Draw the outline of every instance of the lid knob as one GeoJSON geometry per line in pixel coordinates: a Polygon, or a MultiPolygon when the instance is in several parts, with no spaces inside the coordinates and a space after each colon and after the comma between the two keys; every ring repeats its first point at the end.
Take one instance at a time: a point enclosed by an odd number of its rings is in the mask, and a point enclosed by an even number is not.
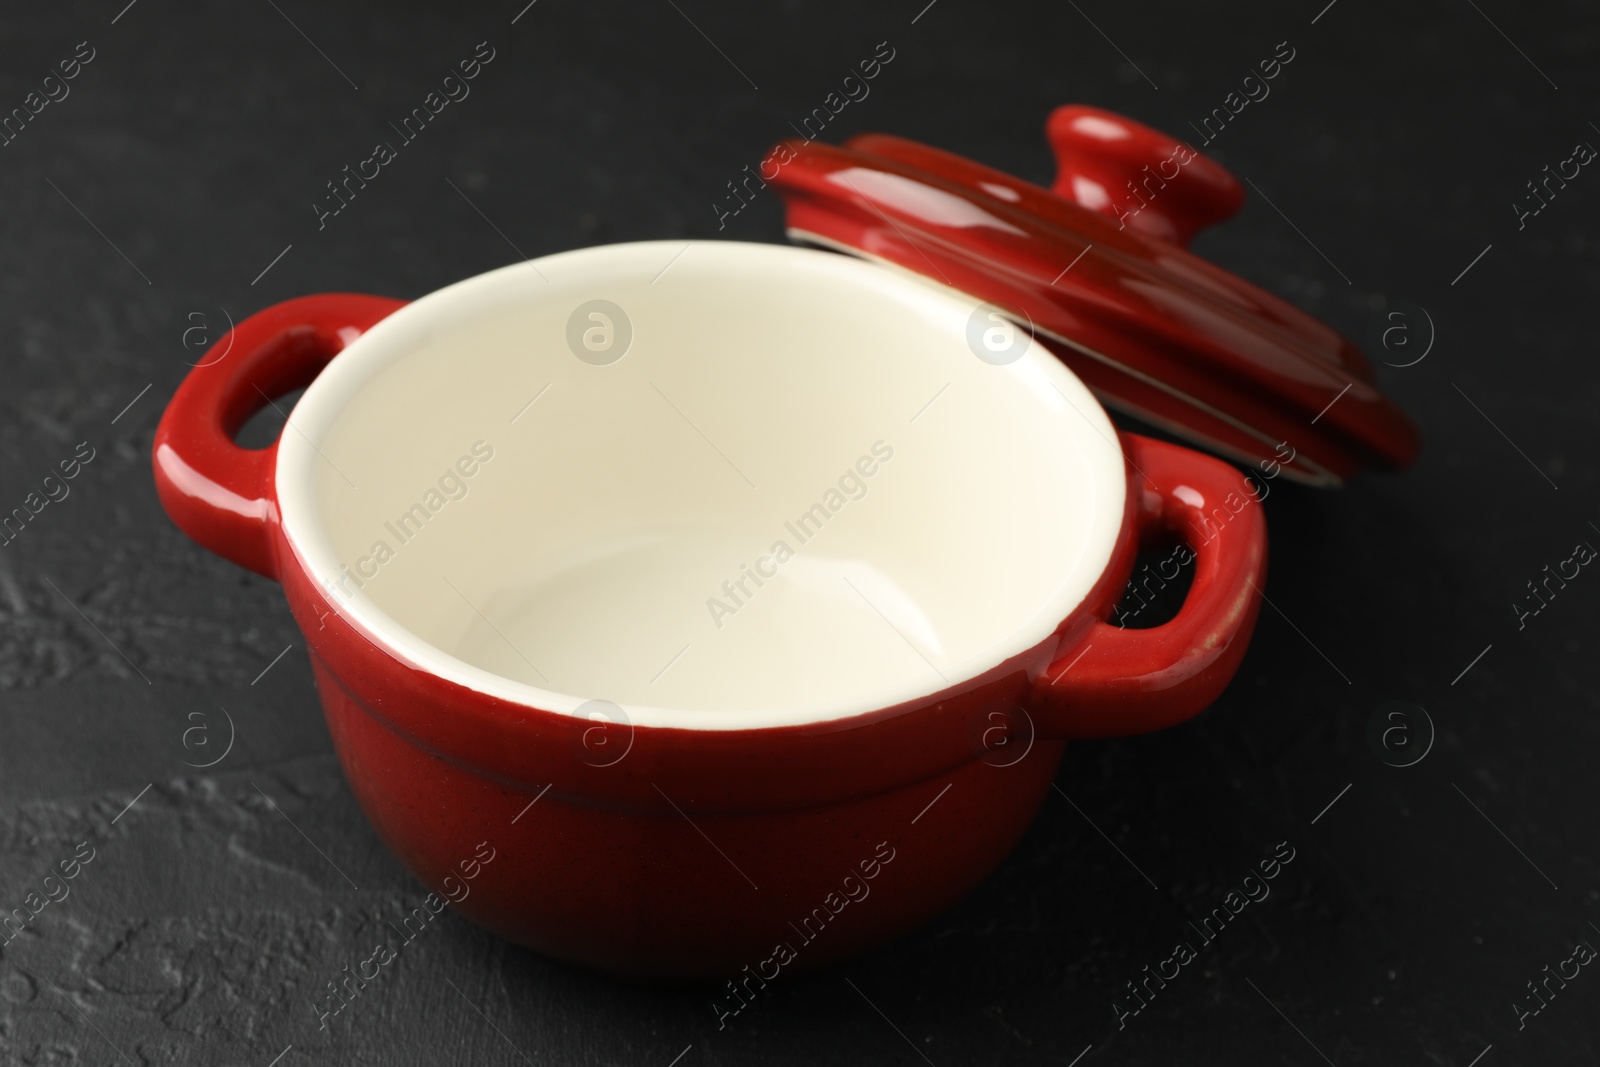
{"type": "Polygon", "coordinates": [[[1123,225],[1180,247],[1187,247],[1194,234],[1204,227],[1226,220],[1238,211],[1246,198],[1242,186],[1223,166],[1175,138],[1115,113],[1079,104],[1059,107],[1048,118],[1046,131],[1059,165],[1053,192],[1083,207],[1115,218],[1123,225]]]}

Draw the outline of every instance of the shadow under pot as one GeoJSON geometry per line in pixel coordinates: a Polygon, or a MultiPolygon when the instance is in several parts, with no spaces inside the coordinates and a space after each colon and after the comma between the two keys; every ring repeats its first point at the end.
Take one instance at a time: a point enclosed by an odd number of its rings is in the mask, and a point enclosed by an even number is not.
{"type": "Polygon", "coordinates": [[[1202,711],[1233,675],[1255,620],[1266,558],[1262,508],[1207,525],[1225,496],[1250,492],[1238,470],[1188,449],[1118,432],[1081,380],[1024,332],[1004,362],[972,346],[976,299],[905,273],[820,251],[733,242],[659,242],[593,247],[492,271],[408,303],[333,294],[288,301],[242,321],[182,383],[155,436],[154,473],[166,511],[201,546],[280,582],[306,641],[333,742],[355,797],[391,850],[427,885],[484,928],[554,957],[628,975],[722,979],[752,969],[812,968],[883,942],[928,920],[976,886],[1016,844],[1050,787],[1067,740],[1158,730],[1202,711]],[[1188,537],[1196,557],[1193,584],[1175,619],[1150,630],[1106,624],[1140,545],[1188,537]],[[242,450],[231,437],[268,398],[308,385],[275,445],[242,450]]]}

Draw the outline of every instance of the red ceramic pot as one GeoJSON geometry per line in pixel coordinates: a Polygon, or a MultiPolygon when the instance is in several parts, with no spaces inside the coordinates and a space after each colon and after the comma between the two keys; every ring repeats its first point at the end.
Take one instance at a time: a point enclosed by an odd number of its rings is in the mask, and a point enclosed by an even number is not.
{"type": "Polygon", "coordinates": [[[154,474],[167,513],[200,545],[281,583],[308,647],[333,742],[357,799],[387,844],[416,875],[486,929],[559,958],[627,974],[763,980],[860,951],[924,922],[977,885],[1015,845],[1049,789],[1067,741],[1161,729],[1202,711],[1234,673],[1254,623],[1266,560],[1263,511],[1236,469],[1183,448],[1117,432],[1085,386],[1050,353],[954,290],[836,254],[759,244],[661,242],[589,248],[494,271],[407,303],[367,296],[327,295],[288,301],[245,320],[189,373],[155,435],[154,474]],[[1107,624],[1141,543],[1188,541],[1197,560],[1188,597],[1172,622],[1142,631],[1107,624]],[[277,443],[244,450],[231,437],[270,398],[310,383],[277,443]]]}

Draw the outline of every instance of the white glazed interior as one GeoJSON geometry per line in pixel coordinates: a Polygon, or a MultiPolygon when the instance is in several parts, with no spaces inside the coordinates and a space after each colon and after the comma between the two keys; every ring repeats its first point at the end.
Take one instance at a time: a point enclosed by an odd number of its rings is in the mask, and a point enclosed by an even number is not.
{"type": "Polygon", "coordinates": [[[1037,344],[1002,367],[977,359],[965,341],[974,299],[918,277],[821,251],[734,242],[651,242],[587,248],[497,270],[431,293],[384,320],[343,351],[302,396],[280,441],[275,479],[283,526],[294,552],[347,619],[402,659],[475,690],[565,714],[597,699],[619,704],[634,725],[735,730],[839,718],[926,695],[969,679],[1046,639],[1087,594],[1110,559],[1124,509],[1124,463],[1110,421],[1080,381],[1037,344]],[[569,315],[596,297],[623,307],[634,333],[626,355],[607,366],[581,361],[567,345],[569,315]],[[816,504],[827,518],[793,525],[816,504]]]}

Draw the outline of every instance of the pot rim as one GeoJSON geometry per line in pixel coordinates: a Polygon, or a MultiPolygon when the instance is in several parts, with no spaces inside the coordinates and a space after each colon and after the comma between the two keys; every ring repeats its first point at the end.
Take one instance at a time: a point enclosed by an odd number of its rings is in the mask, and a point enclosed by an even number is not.
{"type": "MultiPolygon", "coordinates": [[[[924,313],[969,316],[981,303],[963,292],[911,273],[827,252],[782,245],[729,241],[648,241],[592,246],[502,267],[453,283],[407,304],[352,340],[309,386],[291,413],[297,433],[284,433],[278,442],[273,479],[281,536],[297,567],[322,591],[333,610],[375,646],[402,663],[475,692],[530,709],[586,720],[585,706],[598,699],[517,681],[471,664],[422,639],[358,589],[353,595],[338,587],[341,566],[331,541],[319,524],[313,467],[322,455],[315,445],[359,389],[441,324],[460,320],[461,309],[526,275],[553,276],[599,265],[625,278],[695,249],[695,257],[720,256],[731,269],[759,258],[808,260],[810,268],[831,271],[844,280],[887,286],[924,313]]],[[[1051,419],[1089,471],[1087,506],[1096,510],[1075,564],[1066,568],[1039,607],[1001,640],[939,672],[942,678],[886,686],[821,703],[731,711],[629,704],[620,709],[631,726],[708,731],[731,731],[831,723],[919,703],[961,689],[1002,664],[1050,640],[1077,613],[1111,561],[1125,517],[1127,478],[1120,438],[1101,405],[1082,382],[1044,346],[1030,337],[1020,358],[993,371],[1010,379],[1004,386],[1037,397],[1037,418],[1051,419]]]]}

